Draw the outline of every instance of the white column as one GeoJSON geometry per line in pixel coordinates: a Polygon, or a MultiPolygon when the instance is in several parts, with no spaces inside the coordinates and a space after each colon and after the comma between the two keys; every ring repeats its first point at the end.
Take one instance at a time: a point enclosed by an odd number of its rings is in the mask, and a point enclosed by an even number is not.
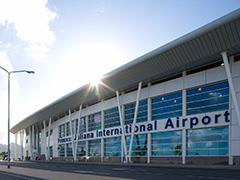
{"type": "Polygon", "coordinates": [[[24,130],[21,130],[20,133],[20,137],[21,151],[21,159],[23,160],[24,159],[23,148],[23,141],[24,137],[23,139],[24,134],[24,130]]]}
{"type": "Polygon", "coordinates": [[[127,159],[127,151],[126,144],[125,135],[125,131],[123,119],[123,115],[121,106],[120,102],[119,93],[120,92],[116,91],[116,95],[118,107],[119,115],[120,123],[122,131],[121,142],[123,149],[124,158],[125,158],[124,162],[125,162],[129,161],[127,159]]]}
{"type": "Polygon", "coordinates": [[[82,105],[80,105],[79,110],[78,121],[78,125],[76,135],[75,151],[74,156],[75,154],[74,158],[74,161],[78,160],[77,159],[77,154],[78,142],[79,138],[80,124],[81,119],[82,105]]]}
{"type": "MultiPolygon", "coordinates": [[[[186,76],[186,72],[185,70],[182,74],[183,79],[183,83],[182,98],[182,116],[186,116],[187,112],[186,113],[187,109],[186,111],[187,106],[186,108],[187,100],[186,93],[185,84],[186,76]]],[[[186,164],[186,149],[187,145],[186,138],[187,140],[186,135],[186,129],[183,129],[182,132],[182,164],[186,164]]]]}
{"type": "Polygon", "coordinates": [[[70,130],[72,145],[72,155],[75,160],[74,156],[75,158],[75,148],[74,137],[72,125],[71,111],[69,108],[69,118],[68,122],[69,120],[70,130]]]}
{"type": "Polygon", "coordinates": [[[234,107],[234,108],[236,112],[238,122],[239,128],[240,126],[240,111],[237,99],[236,93],[234,87],[232,78],[229,65],[228,60],[227,54],[226,52],[222,52],[221,54],[224,62],[225,69],[227,76],[228,81],[231,94],[234,107]]]}
{"type": "MultiPolygon", "coordinates": [[[[148,141],[147,139],[147,163],[150,163],[151,161],[151,134],[149,131],[147,134],[148,141]]],[[[150,93],[148,93],[147,106],[148,106],[147,111],[147,121],[150,122],[152,121],[152,111],[151,102],[150,93]]],[[[148,92],[150,92],[151,83],[148,83],[148,92]]]]}
{"type": "MultiPolygon", "coordinates": [[[[104,139],[102,135],[101,140],[101,162],[103,162],[104,156],[104,139]]],[[[104,111],[101,111],[101,128],[103,131],[104,127],[104,111]]]]}
{"type": "Polygon", "coordinates": [[[49,160],[50,154],[49,148],[50,144],[50,136],[51,132],[50,134],[51,129],[51,125],[52,119],[50,116],[48,128],[48,133],[47,146],[47,160],[49,160]]]}
{"type": "MultiPolygon", "coordinates": [[[[89,143],[87,139],[86,142],[86,162],[87,160],[87,159],[89,155],[89,143]]],[[[86,123],[86,132],[88,132],[88,114],[87,114],[85,119],[86,123]]]]}
{"type": "Polygon", "coordinates": [[[44,146],[45,152],[44,150],[45,154],[46,161],[47,159],[47,143],[46,130],[46,122],[44,119],[43,123],[44,129],[42,137],[44,138],[41,138],[45,141],[41,143],[45,144],[44,145],[44,146]]]}
{"type": "Polygon", "coordinates": [[[17,160],[17,140],[18,137],[17,133],[18,135],[18,131],[15,135],[15,160],[17,160]]]}
{"type": "Polygon", "coordinates": [[[32,160],[32,134],[31,129],[32,129],[30,125],[29,128],[29,155],[32,160]]]}
{"type": "Polygon", "coordinates": [[[129,150],[128,157],[129,155],[129,160],[131,163],[131,158],[132,148],[133,140],[135,129],[135,127],[137,119],[138,112],[139,102],[140,95],[142,84],[142,83],[141,81],[138,85],[138,88],[136,102],[134,116],[132,126],[131,138],[130,141],[129,150]]]}

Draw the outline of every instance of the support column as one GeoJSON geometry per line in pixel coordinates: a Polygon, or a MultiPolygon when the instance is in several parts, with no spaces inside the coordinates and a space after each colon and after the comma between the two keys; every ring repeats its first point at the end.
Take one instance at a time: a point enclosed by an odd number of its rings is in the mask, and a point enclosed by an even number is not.
{"type": "Polygon", "coordinates": [[[126,142],[125,135],[125,131],[123,117],[122,109],[120,103],[119,93],[120,92],[116,91],[116,95],[118,107],[119,115],[120,123],[122,131],[121,142],[123,149],[124,158],[124,162],[128,163],[126,162],[128,162],[127,153],[126,142]]]}
{"type": "Polygon", "coordinates": [[[15,160],[17,160],[17,139],[18,135],[17,137],[18,131],[15,135],[15,160]]]}
{"type": "MultiPolygon", "coordinates": [[[[186,72],[185,70],[182,74],[183,79],[183,83],[182,98],[182,116],[186,116],[187,114],[186,106],[187,102],[185,83],[186,76],[186,72]]],[[[186,138],[187,140],[186,135],[186,129],[183,129],[182,132],[182,164],[186,164],[186,152],[187,145],[186,138]]]]}
{"type": "Polygon", "coordinates": [[[21,152],[21,159],[23,160],[24,159],[23,148],[23,144],[24,134],[24,130],[21,130],[20,133],[20,138],[21,152]]]}
{"type": "MultiPolygon", "coordinates": [[[[104,139],[105,138],[101,137],[101,162],[103,162],[104,158],[104,139]]],[[[103,131],[104,127],[104,111],[101,111],[101,128],[103,131]]]]}
{"type": "MultiPolygon", "coordinates": [[[[147,139],[147,163],[149,164],[151,161],[151,134],[149,131],[147,134],[148,141],[147,139]]],[[[147,111],[148,109],[147,114],[147,121],[150,122],[152,121],[152,109],[151,102],[150,93],[148,93],[147,106],[148,106],[147,111]]],[[[151,83],[148,83],[148,92],[150,92],[151,83]]]]}
{"type": "Polygon", "coordinates": [[[74,156],[75,158],[75,153],[74,155],[75,151],[75,148],[74,137],[72,125],[71,111],[69,108],[69,121],[68,119],[70,126],[70,130],[72,145],[72,155],[75,160],[74,156]]]}
{"type": "MultiPolygon", "coordinates": [[[[86,160],[85,158],[86,162],[88,160],[89,152],[89,143],[87,139],[86,141],[86,160]]],[[[86,120],[85,118],[86,124],[86,134],[88,131],[88,115],[86,115],[86,120]]]]}
{"type": "Polygon", "coordinates": [[[30,125],[29,127],[29,152],[30,150],[29,154],[31,159],[32,159],[32,134],[31,129],[32,129],[30,125]]]}
{"type": "Polygon", "coordinates": [[[44,146],[45,152],[45,157],[47,161],[47,143],[46,130],[46,122],[44,119],[43,124],[44,128],[43,135],[44,142],[43,143],[45,147],[44,146]]]}
{"type": "Polygon", "coordinates": [[[228,81],[231,94],[234,107],[234,108],[236,112],[238,122],[239,128],[240,126],[240,111],[237,99],[236,93],[234,87],[232,78],[230,70],[230,66],[229,66],[227,54],[226,52],[222,52],[221,54],[224,62],[225,69],[227,76],[228,81]]]}
{"type": "Polygon", "coordinates": [[[79,110],[78,121],[78,125],[76,135],[75,151],[74,156],[75,154],[74,158],[74,162],[75,161],[77,160],[77,156],[78,142],[79,138],[80,124],[81,119],[82,105],[80,105],[79,110]]]}
{"type": "Polygon", "coordinates": [[[48,133],[47,146],[47,160],[49,160],[50,154],[49,148],[50,144],[50,140],[51,130],[51,125],[52,119],[50,116],[48,127],[48,133]]]}
{"type": "Polygon", "coordinates": [[[138,112],[139,102],[140,95],[142,84],[142,83],[141,81],[138,85],[138,88],[136,102],[134,116],[132,125],[131,140],[130,138],[129,152],[128,154],[129,158],[129,162],[132,162],[131,159],[132,148],[133,140],[135,129],[135,127],[137,119],[138,112]]]}

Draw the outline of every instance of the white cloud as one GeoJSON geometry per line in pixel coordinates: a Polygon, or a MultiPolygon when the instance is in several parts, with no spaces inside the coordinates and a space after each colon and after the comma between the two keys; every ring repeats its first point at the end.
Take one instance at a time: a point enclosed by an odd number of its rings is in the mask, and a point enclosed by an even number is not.
{"type": "Polygon", "coordinates": [[[26,48],[26,53],[30,56],[35,58],[39,58],[39,56],[44,56],[49,51],[49,47],[54,43],[56,37],[54,32],[50,28],[50,24],[56,17],[56,12],[51,11],[47,6],[48,0],[20,0],[22,1],[16,0],[0,0],[0,25],[4,26],[8,28],[13,26],[16,31],[16,34],[19,39],[28,43],[28,45],[26,48]]]}
{"type": "MultiPolygon", "coordinates": [[[[7,89],[7,73],[0,69],[0,101],[1,99],[0,108],[0,125],[1,123],[0,130],[0,143],[7,143],[7,89]]],[[[17,79],[14,73],[11,76],[11,102],[16,100],[16,98],[19,92],[19,87],[17,79]]],[[[10,62],[6,52],[0,50],[0,64],[1,66],[9,71],[13,70],[13,68],[11,62],[10,62]]],[[[11,124],[15,124],[17,122],[13,122],[12,120],[11,124]]],[[[13,111],[15,107],[11,106],[12,108],[13,111]]]]}

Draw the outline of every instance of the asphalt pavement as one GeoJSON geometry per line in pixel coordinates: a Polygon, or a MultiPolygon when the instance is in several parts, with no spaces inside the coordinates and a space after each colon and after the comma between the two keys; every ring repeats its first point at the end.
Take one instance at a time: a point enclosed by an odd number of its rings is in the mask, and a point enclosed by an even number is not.
{"type": "Polygon", "coordinates": [[[210,168],[184,167],[182,166],[178,167],[174,166],[170,167],[158,166],[148,166],[140,165],[142,166],[111,164],[106,165],[104,164],[90,164],[56,163],[46,162],[42,163],[38,162],[15,162],[11,163],[11,168],[7,169],[5,162],[0,162],[0,180],[13,180],[32,179],[41,180],[45,179],[60,180],[66,180],[70,179],[73,180],[78,179],[85,180],[116,180],[127,179],[152,180],[156,179],[161,180],[203,180],[240,180],[240,168],[210,168]]]}

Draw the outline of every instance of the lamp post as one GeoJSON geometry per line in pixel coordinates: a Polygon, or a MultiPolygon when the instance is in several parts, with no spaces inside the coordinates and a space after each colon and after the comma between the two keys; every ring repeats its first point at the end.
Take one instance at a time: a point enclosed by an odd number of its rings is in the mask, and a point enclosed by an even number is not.
{"type": "Polygon", "coordinates": [[[25,73],[32,74],[35,72],[33,71],[24,70],[14,71],[9,71],[4,68],[0,66],[0,69],[4,70],[8,75],[8,161],[7,168],[10,168],[10,75],[14,73],[25,73]]]}

